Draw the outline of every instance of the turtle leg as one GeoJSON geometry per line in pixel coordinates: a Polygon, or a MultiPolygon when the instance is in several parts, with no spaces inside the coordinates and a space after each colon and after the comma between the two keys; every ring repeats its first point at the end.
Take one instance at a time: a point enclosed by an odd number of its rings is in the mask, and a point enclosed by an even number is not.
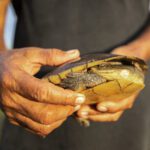
{"type": "Polygon", "coordinates": [[[88,119],[82,118],[76,118],[80,125],[85,127],[89,127],[90,125],[90,121],[88,119]]]}
{"type": "Polygon", "coordinates": [[[77,114],[75,112],[73,115],[76,120],[81,126],[85,127],[89,127],[90,125],[90,121],[88,119],[77,117],[77,114]]]}

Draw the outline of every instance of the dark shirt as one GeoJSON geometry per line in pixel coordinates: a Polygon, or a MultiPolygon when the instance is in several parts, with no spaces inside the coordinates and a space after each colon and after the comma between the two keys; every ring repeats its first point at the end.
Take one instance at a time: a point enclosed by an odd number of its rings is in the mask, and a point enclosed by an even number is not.
{"type": "Polygon", "coordinates": [[[82,53],[86,53],[90,51],[102,51],[106,49],[123,43],[141,29],[147,19],[149,11],[148,10],[148,4],[149,0],[86,0],[12,0],[18,17],[18,20],[16,32],[15,47],[32,46],[36,46],[50,48],[54,47],[64,49],[71,49],[76,48],[80,49],[82,53]]]}
{"type": "MultiPolygon", "coordinates": [[[[82,54],[87,52],[102,51],[108,52],[107,50],[111,49],[114,47],[127,43],[135,38],[137,35],[143,28],[148,18],[148,0],[13,0],[13,4],[17,14],[18,20],[14,47],[36,46],[41,47],[50,48],[54,47],[66,50],[76,48],[80,49],[82,54]]],[[[71,117],[60,127],[47,137],[48,138],[43,139],[24,130],[24,129],[16,127],[6,122],[5,123],[0,150],[150,150],[150,120],[149,118],[150,112],[149,108],[150,102],[145,98],[148,93],[148,89],[146,88],[143,95],[139,98],[143,100],[138,100],[134,107],[131,111],[127,111],[117,123],[91,123],[91,127],[87,128],[82,127],[71,117]]]]}

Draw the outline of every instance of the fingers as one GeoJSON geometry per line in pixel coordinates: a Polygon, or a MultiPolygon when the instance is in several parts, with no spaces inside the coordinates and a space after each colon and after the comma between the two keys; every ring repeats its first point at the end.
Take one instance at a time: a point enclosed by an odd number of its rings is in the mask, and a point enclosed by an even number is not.
{"type": "Polygon", "coordinates": [[[9,122],[14,125],[19,126],[21,125],[19,123],[15,121],[16,120],[12,118],[8,118],[9,122]]]}
{"type": "Polygon", "coordinates": [[[78,112],[77,110],[77,114],[79,118],[85,118],[89,115],[95,115],[100,113],[100,112],[93,108],[91,107],[93,106],[87,105],[83,105],[79,110],[78,112]]]}
{"type": "Polygon", "coordinates": [[[35,105],[32,109],[28,107],[24,107],[24,111],[25,110],[23,113],[27,116],[28,116],[34,120],[40,123],[45,124],[45,125],[50,124],[57,121],[65,118],[69,116],[74,112],[74,108],[70,106],[63,106],[57,105],[59,106],[49,105],[44,105],[46,106],[42,105],[35,105]]]}
{"type": "Polygon", "coordinates": [[[137,94],[133,95],[130,97],[122,100],[118,102],[114,102],[108,101],[102,102],[98,104],[97,105],[97,110],[99,110],[101,112],[108,112],[112,113],[128,109],[132,108],[134,102],[137,96],[137,94]]]}
{"type": "MultiPolygon", "coordinates": [[[[140,57],[139,53],[138,52],[137,47],[132,46],[128,45],[124,45],[126,46],[121,46],[113,50],[112,53],[116,54],[121,55],[131,56],[140,57]]],[[[138,47],[139,50],[142,51],[141,48],[138,47]]]]}
{"type": "Polygon", "coordinates": [[[36,101],[44,103],[56,104],[67,105],[74,105],[72,106],[83,104],[85,100],[85,96],[82,94],[76,93],[70,90],[66,90],[60,87],[56,86],[55,85],[45,81],[43,81],[39,79],[35,78],[31,76],[26,73],[20,73],[22,77],[21,79],[18,75],[18,78],[16,79],[17,84],[14,85],[17,86],[13,88],[20,94],[25,97],[33,100],[36,101]]]}
{"type": "Polygon", "coordinates": [[[111,52],[114,54],[123,55],[127,55],[129,47],[128,49],[127,46],[122,46],[117,48],[116,48],[111,52]]]}
{"type": "Polygon", "coordinates": [[[147,49],[145,46],[146,45],[136,45],[136,43],[132,44],[134,43],[127,45],[119,47],[113,50],[112,53],[121,55],[132,56],[138,57],[145,60],[145,61],[148,60],[147,49]]]}
{"type": "Polygon", "coordinates": [[[86,118],[89,120],[97,122],[111,122],[118,121],[118,120],[122,114],[124,112],[122,111],[116,113],[110,114],[112,113],[106,113],[95,115],[90,115],[86,118]]]}
{"type": "Polygon", "coordinates": [[[123,111],[121,111],[114,113],[102,113],[98,111],[91,106],[87,105],[84,106],[83,105],[77,113],[77,117],[79,118],[83,118],[91,121],[102,122],[110,122],[117,121],[120,117],[122,115],[123,111]]]}
{"type": "Polygon", "coordinates": [[[34,63],[44,65],[56,66],[64,63],[74,59],[78,58],[80,54],[79,52],[80,51],[76,49],[72,50],[66,52],[58,49],[50,49],[34,48],[30,48],[29,50],[29,48],[24,50],[24,56],[29,59],[30,59],[31,63],[34,63]]]}
{"type": "Polygon", "coordinates": [[[34,134],[36,134],[40,136],[44,137],[46,136],[40,133],[37,133],[31,130],[30,129],[23,126],[16,121],[14,120],[16,119],[8,118],[9,122],[14,125],[17,126],[23,127],[24,129],[34,134]]]}
{"type": "Polygon", "coordinates": [[[15,111],[39,123],[47,125],[57,121],[65,118],[69,116],[75,111],[78,106],[75,107],[67,105],[68,106],[59,105],[55,105],[40,103],[32,101],[29,100],[22,97],[18,95],[14,95],[12,96],[16,98],[15,99],[7,100],[7,103],[3,103],[3,106],[4,110],[6,113],[11,111],[11,112],[15,111]],[[16,100],[17,98],[18,100],[18,101],[16,100]]]}
{"type": "Polygon", "coordinates": [[[60,126],[66,119],[66,118],[63,119],[53,123],[53,124],[48,125],[44,125],[36,122],[31,119],[20,114],[16,112],[10,113],[11,112],[7,112],[7,115],[10,119],[11,117],[10,122],[12,123],[19,126],[22,126],[37,134],[44,136],[49,134],[50,133],[56,128],[60,126]]]}

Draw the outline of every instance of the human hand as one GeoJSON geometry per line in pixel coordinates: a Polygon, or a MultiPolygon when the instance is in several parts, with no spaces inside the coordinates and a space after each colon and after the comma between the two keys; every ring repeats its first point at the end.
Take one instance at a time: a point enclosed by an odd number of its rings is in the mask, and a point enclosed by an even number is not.
{"type": "MultiPolygon", "coordinates": [[[[107,101],[102,102],[95,105],[84,105],[78,110],[77,115],[78,118],[82,118],[93,121],[100,122],[117,121],[121,116],[125,110],[130,109],[131,109],[138,95],[138,93],[137,93],[132,96],[128,98],[124,99],[119,102],[107,101]]],[[[124,46],[119,47],[113,50],[112,53],[117,54],[123,55],[132,56],[138,57],[145,60],[148,60],[149,56],[148,58],[147,52],[150,51],[149,45],[138,42],[134,42],[124,46]]]]}
{"type": "Polygon", "coordinates": [[[22,49],[17,49],[12,51],[8,51],[0,54],[0,104],[2,109],[8,118],[10,122],[16,125],[21,126],[27,129],[36,134],[44,136],[48,134],[56,128],[60,126],[68,116],[72,114],[76,110],[77,110],[84,101],[84,95],[76,93],[72,91],[63,89],[45,81],[35,78],[33,75],[38,72],[41,66],[44,65],[56,66],[64,63],[70,61],[79,57],[79,51],[77,50],[65,52],[57,49],[49,49],[45,50],[40,48],[24,48],[22,49]]]}
{"type": "Polygon", "coordinates": [[[141,42],[134,42],[127,45],[121,46],[113,50],[112,53],[120,55],[119,54],[121,55],[134,56],[142,59],[146,61],[150,58],[150,44],[145,43],[141,42]]]}
{"type": "Polygon", "coordinates": [[[93,105],[83,105],[77,112],[77,118],[84,119],[86,119],[90,121],[101,122],[111,122],[118,121],[118,120],[121,116],[125,110],[130,109],[131,109],[138,94],[134,94],[134,95],[128,98],[124,99],[121,101],[117,102],[107,101],[103,102],[93,105]]]}

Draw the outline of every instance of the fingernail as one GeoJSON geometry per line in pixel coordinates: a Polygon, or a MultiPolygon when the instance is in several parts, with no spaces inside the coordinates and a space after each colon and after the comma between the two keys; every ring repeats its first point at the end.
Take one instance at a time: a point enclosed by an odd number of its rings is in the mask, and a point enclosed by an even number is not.
{"type": "Polygon", "coordinates": [[[74,110],[75,108],[75,111],[79,110],[81,106],[80,105],[76,105],[78,106],[75,106],[74,110]]]}
{"type": "Polygon", "coordinates": [[[73,49],[66,52],[68,54],[74,54],[78,52],[78,50],[77,49],[73,49]]]}
{"type": "Polygon", "coordinates": [[[76,104],[83,104],[85,101],[85,96],[82,94],[78,94],[76,100],[76,104]]]}
{"type": "Polygon", "coordinates": [[[84,111],[82,112],[81,113],[82,116],[87,116],[88,114],[88,112],[84,111]]]}
{"type": "Polygon", "coordinates": [[[102,112],[107,112],[108,110],[108,108],[104,106],[98,106],[98,110],[102,112]]]}

